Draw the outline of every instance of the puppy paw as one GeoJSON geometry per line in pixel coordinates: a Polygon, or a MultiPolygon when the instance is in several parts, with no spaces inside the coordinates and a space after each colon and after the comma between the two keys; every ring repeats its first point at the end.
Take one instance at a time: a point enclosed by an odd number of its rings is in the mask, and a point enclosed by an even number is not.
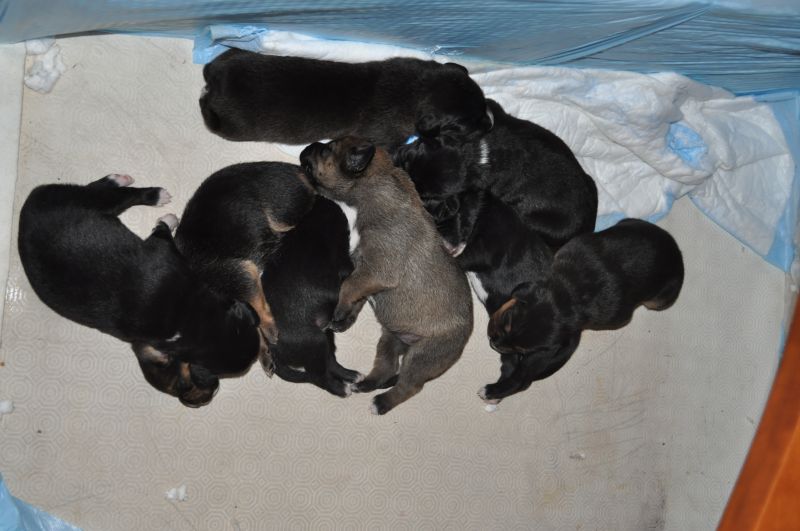
{"type": "Polygon", "coordinates": [[[466,246],[466,242],[462,242],[455,246],[446,240],[443,239],[443,244],[448,253],[453,257],[457,257],[462,254],[466,246]]]}
{"type": "Polygon", "coordinates": [[[165,215],[158,218],[158,222],[164,223],[168,227],[170,231],[174,231],[177,228],[179,220],[175,214],[170,213],[165,215]]]}
{"type": "Polygon", "coordinates": [[[159,188],[158,198],[154,206],[162,206],[171,202],[172,198],[171,194],[167,190],[163,188],[159,188]]]}
{"type": "Polygon", "coordinates": [[[126,187],[131,185],[135,181],[132,177],[126,174],[110,174],[107,178],[118,186],[121,187],[126,187]]]}
{"type": "Polygon", "coordinates": [[[478,391],[478,395],[486,404],[495,406],[500,403],[501,399],[496,398],[492,398],[492,394],[490,388],[489,390],[489,385],[483,387],[478,391]]]}
{"type": "Polygon", "coordinates": [[[375,415],[383,415],[390,411],[391,407],[383,395],[379,395],[373,398],[372,403],[370,407],[370,412],[375,415]]]}
{"type": "Polygon", "coordinates": [[[358,315],[357,307],[351,306],[338,305],[335,310],[332,319],[326,328],[335,332],[343,332],[350,328],[355,322],[358,315]]]}
{"type": "Polygon", "coordinates": [[[267,346],[263,344],[258,356],[261,366],[268,378],[272,378],[276,368],[274,360],[268,348],[265,347],[267,346]]]}
{"type": "Polygon", "coordinates": [[[278,343],[279,336],[279,332],[274,320],[269,322],[260,324],[260,330],[262,335],[268,344],[274,345],[278,343]]]}

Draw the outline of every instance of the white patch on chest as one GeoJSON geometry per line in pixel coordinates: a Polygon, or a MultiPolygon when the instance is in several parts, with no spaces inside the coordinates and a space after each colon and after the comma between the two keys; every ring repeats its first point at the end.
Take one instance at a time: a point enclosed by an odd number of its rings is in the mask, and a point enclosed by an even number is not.
{"type": "Polygon", "coordinates": [[[166,339],[166,342],[174,342],[181,338],[181,336],[180,332],[176,332],[176,334],[170,338],[166,339]]]}
{"type": "Polygon", "coordinates": [[[481,139],[479,144],[480,150],[480,155],[479,164],[488,165],[490,160],[490,149],[488,143],[485,139],[481,139]]]}
{"type": "Polygon", "coordinates": [[[471,287],[481,303],[485,305],[486,300],[488,295],[476,273],[472,272],[468,272],[467,277],[471,287]]]}
{"type": "Polygon", "coordinates": [[[348,222],[350,234],[349,235],[349,252],[352,254],[360,242],[360,236],[356,227],[357,213],[357,209],[340,201],[333,201],[339,206],[346,218],[348,222]]]}

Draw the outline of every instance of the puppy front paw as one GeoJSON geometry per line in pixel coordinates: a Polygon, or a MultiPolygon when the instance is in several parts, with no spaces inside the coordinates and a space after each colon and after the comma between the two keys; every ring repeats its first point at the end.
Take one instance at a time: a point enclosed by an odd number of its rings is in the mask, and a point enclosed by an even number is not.
{"type": "Polygon", "coordinates": [[[372,403],[370,407],[370,412],[375,415],[383,415],[392,409],[392,408],[385,396],[382,394],[373,398],[372,403]]]}
{"type": "Polygon", "coordinates": [[[169,228],[170,232],[174,231],[177,228],[179,220],[175,214],[170,213],[165,215],[158,218],[158,222],[163,223],[169,228]]]}
{"type": "Polygon", "coordinates": [[[335,310],[332,319],[326,328],[335,332],[343,332],[350,328],[355,322],[359,312],[357,307],[350,305],[343,305],[339,304],[335,310]]]}
{"type": "Polygon", "coordinates": [[[162,206],[167,204],[171,202],[172,198],[171,194],[167,190],[163,188],[158,188],[158,197],[156,201],[155,206],[162,206]]]}
{"type": "Polygon", "coordinates": [[[495,406],[501,402],[502,398],[496,398],[492,388],[494,384],[490,384],[483,387],[478,391],[478,395],[486,404],[495,406]]]}
{"type": "Polygon", "coordinates": [[[135,181],[130,175],[124,174],[111,174],[106,177],[115,184],[120,187],[126,187],[131,185],[135,181]]]}

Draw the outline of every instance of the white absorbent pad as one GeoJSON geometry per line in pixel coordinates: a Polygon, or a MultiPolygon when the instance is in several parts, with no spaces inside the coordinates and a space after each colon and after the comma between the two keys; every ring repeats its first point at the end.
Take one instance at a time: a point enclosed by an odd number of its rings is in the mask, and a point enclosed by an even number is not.
{"type": "MultiPolygon", "coordinates": [[[[472,75],[488,96],[498,101],[510,114],[536,123],[554,132],[569,145],[584,168],[597,182],[599,204],[597,229],[605,228],[625,216],[655,220],[667,214],[675,198],[688,194],[701,210],[761,256],[767,257],[776,240],[778,225],[786,209],[795,176],[795,164],[781,128],[770,107],[749,97],[735,97],[725,90],[704,85],[674,73],[642,74],[622,71],[573,69],[556,67],[512,67],[472,75]]],[[[434,57],[435,51],[415,51],[384,45],[324,40],[288,32],[236,26],[213,26],[196,42],[195,59],[203,63],[230,46],[279,55],[295,55],[322,59],[356,62],[403,55],[453,61],[453,57],[434,57]]]]}

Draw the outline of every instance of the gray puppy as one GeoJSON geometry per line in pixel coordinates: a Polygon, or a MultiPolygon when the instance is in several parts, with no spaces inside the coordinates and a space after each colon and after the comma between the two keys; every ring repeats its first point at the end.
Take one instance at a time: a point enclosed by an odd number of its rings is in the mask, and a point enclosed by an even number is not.
{"type": "Polygon", "coordinates": [[[374,397],[371,411],[376,414],[384,414],[420,391],[425,383],[441,375],[458,360],[471,333],[473,324],[471,293],[465,276],[443,246],[432,219],[425,210],[407,174],[394,166],[388,153],[368,141],[355,137],[345,137],[326,144],[316,143],[305,148],[300,157],[302,167],[320,194],[337,202],[345,213],[351,226],[350,250],[355,269],[343,282],[330,328],[341,332],[352,325],[366,300],[370,301],[382,330],[372,371],[352,388],[356,392],[367,392],[396,383],[390,390],[374,397]]]}

